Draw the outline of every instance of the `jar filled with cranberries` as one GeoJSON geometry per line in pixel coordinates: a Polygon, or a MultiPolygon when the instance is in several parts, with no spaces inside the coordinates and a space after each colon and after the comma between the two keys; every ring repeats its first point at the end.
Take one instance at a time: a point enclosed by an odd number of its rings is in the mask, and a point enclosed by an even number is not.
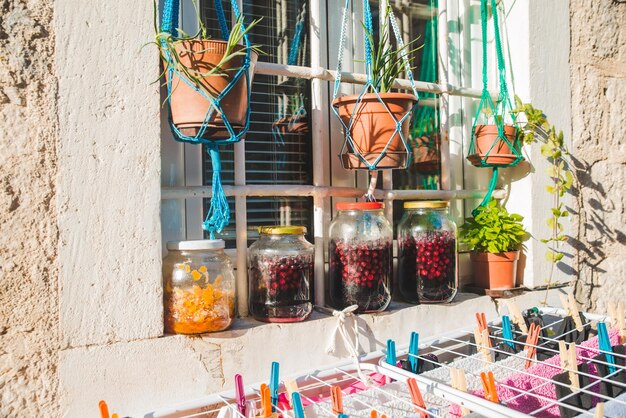
{"type": "Polygon", "coordinates": [[[385,310],[391,301],[391,290],[393,229],[383,212],[384,204],[376,202],[342,202],[335,205],[338,212],[330,226],[329,237],[329,272],[326,290],[328,304],[338,310],[353,305],[358,305],[358,312],[377,312],[385,310]]]}
{"type": "Polygon", "coordinates": [[[443,303],[450,302],[457,293],[458,283],[458,276],[457,269],[458,259],[456,235],[457,228],[449,213],[449,202],[443,201],[418,201],[404,203],[405,212],[398,226],[398,291],[401,298],[410,303],[443,303]]]}
{"type": "Polygon", "coordinates": [[[257,320],[267,322],[276,322],[283,323],[304,321],[312,311],[312,289],[314,253],[314,246],[305,239],[306,228],[302,226],[272,226],[259,228],[260,238],[250,246],[248,253],[249,299],[249,312],[257,320]]]}

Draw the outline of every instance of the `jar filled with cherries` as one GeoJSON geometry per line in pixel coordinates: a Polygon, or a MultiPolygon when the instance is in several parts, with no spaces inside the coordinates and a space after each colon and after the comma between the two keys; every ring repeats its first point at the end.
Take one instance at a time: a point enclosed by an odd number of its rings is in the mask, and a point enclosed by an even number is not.
{"type": "Polygon", "coordinates": [[[458,275],[457,270],[458,258],[456,237],[457,233],[457,228],[449,213],[449,203],[445,201],[418,201],[404,203],[405,212],[398,226],[398,289],[400,297],[408,303],[443,303],[450,302],[457,293],[458,283],[458,275]]]}
{"type": "Polygon", "coordinates": [[[392,226],[383,213],[384,204],[376,202],[342,202],[335,205],[338,212],[330,226],[329,237],[329,273],[326,288],[328,304],[339,311],[351,305],[358,305],[358,312],[378,312],[386,309],[391,300],[392,253],[393,233],[392,226]]]}
{"type": "Polygon", "coordinates": [[[260,238],[250,246],[248,253],[249,299],[249,312],[255,319],[266,322],[297,322],[305,320],[313,310],[311,285],[313,278],[314,246],[305,239],[306,228],[302,226],[273,226],[259,228],[260,238]]]}

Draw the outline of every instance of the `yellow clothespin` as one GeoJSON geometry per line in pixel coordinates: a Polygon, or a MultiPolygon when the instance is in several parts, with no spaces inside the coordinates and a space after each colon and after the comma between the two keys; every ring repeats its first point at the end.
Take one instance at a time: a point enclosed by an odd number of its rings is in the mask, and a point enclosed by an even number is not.
{"type": "Polygon", "coordinates": [[[576,329],[581,333],[584,329],[584,325],[580,318],[578,305],[572,293],[569,293],[567,297],[563,294],[559,294],[563,307],[567,314],[567,315],[572,317],[576,326],[576,329]]]}
{"type": "Polygon", "coordinates": [[[564,341],[559,341],[560,362],[562,370],[568,372],[570,383],[573,388],[580,389],[580,384],[579,380],[577,363],[576,346],[575,344],[570,344],[569,348],[564,341]]]}
{"type": "Polygon", "coordinates": [[[596,406],[594,416],[594,418],[604,418],[604,402],[599,402],[596,406]]]}
{"type": "Polygon", "coordinates": [[[611,318],[611,326],[619,331],[620,340],[620,344],[626,344],[626,325],[625,318],[624,303],[620,302],[616,305],[611,302],[608,307],[609,311],[609,315],[611,318]]]}
{"type": "Polygon", "coordinates": [[[298,392],[299,392],[299,388],[296,381],[291,379],[289,379],[284,381],[284,385],[288,395],[289,402],[291,403],[292,395],[293,393],[298,392]]]}
{"type": "Polygon", "coordinates": [[[488,329],[483,329],[482,332],[478,326],[474,330],[474,334],[477,347],[477,351],[481,353],[485,361],[491,363],[493,363],[492,352],[489,348],[490,346],[490,342],[489,338],[488,329]]]}
{"type": "Polygon", "coordinates": [[[522,333],[527,334],[528,332],[528,328],[525,321],[520,308],[518,304],[513,300],[506,301],[509,312],[509,316],[512,322],[518,326],[522,333]]]}
{"type": "MultiPolygon", "coordinates": [[[[467,392],[467,388],[466,375],[464,369],[456,368],[450,368],[451,379],[451,383],[452,387],[463,392],[467,392]]],[[[461,407],[461,416],[467,415],[471,412],[468,409],[460,405],[461,407]]]]}

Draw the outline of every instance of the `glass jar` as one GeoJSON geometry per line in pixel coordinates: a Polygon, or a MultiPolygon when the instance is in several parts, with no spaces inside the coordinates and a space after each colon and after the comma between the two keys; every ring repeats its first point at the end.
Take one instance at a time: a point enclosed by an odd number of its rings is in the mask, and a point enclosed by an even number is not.
{"type": "Polygon", "coordinates": [[[327,286],[327,303],[334,308],[340,310],[355,304],[359,306],[357,312],[377,312],[385,310],[391,301],[392,250],[393,234],[392,226],[383,213],[384,204],[376,202],[342,202],[335,205],[338,212],[330,226],[329,235],[329,270],[327,286]]]}
{"type": "Polygon", "coordinates": [[[202,240],[167,242],[168,254],[163,261],[165,324],[166,333],[189,334],[197,334],[226,330],[235,319],[235,280],[231,260],[224,252],[225,242],[219,240],[202,240]]]}
{"type": "Polygon", "coordinates": [[[443,303],[451,301],[457,293],[458,281],[457,227],[449,214],[449,202],[443,201],[418,201],[404,203],[405,212],[398,226],[398,289],[400,297],[408,303],[443,303]]]}
{"type": "Polygon", "coordinates": [[[313,309],[311,284],[313,277],[314,246],[305,239],[306,228],[302,226],[274,226],[259,228],[260,238],[249,247],[248,254],[249,284],[249,312],[257,320],[267,322],[278,322],[282,323],[303,321],[309,316],[313,309]]]}

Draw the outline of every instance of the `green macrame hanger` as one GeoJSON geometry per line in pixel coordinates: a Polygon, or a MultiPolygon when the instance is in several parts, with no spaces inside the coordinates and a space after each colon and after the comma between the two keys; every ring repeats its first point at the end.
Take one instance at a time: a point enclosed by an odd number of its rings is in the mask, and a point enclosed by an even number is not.
{"type": "Polygon", "coordinates": [[[497,137],[485,153],[472,159],[472,163],[479,167],[493,167],[493,172],[486,195],[478,207],[484,206],[490,201],[497,184],[499,168],[516,166],[523,158],[516,133],[512,142],[505,134],[505,125],[514,126],[517,134],[517,125],[511,114],[512,105],[508,89],[505,65],[498,19],[498,12],[496,0],[481,0],[482,57],[483,61],[482,73],[483,87],[480,102],[474,120],[471,132],[471,139],[469,148],[468,157],[478,155],[475,134],[478,121],[482,119],[492,120],[491,124],[496,126],[498,131],[497,137]],[[487,27],[489,3],[490,3],[493,16],[494,34],[498,70],[499,92],[499,101],[495,104],[488,89],[487,27]],[[490,153],[501,141],[510,148],[512,153],[506,161],[494,161],[489,159],[490,153]],[[510,123],[506,123],[507,119],[510,123]]]}

